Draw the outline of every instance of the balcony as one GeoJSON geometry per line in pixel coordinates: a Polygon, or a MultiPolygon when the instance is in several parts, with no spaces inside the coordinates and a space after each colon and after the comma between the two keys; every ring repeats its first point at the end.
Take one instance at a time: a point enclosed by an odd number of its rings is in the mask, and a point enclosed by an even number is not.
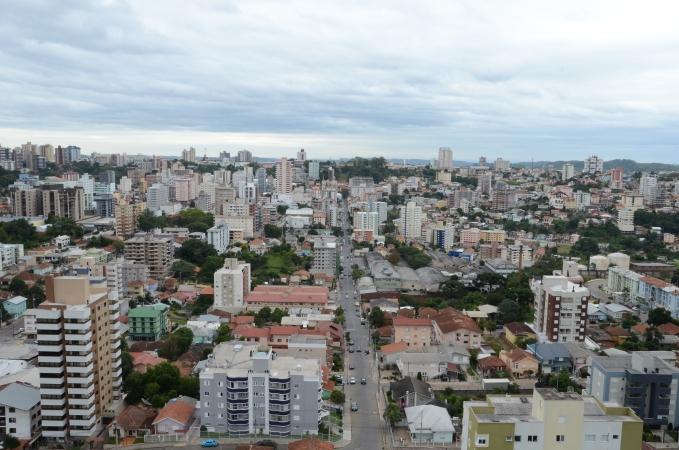
{"type": "Polygon", "coordinates": [[[79,373],[76,375],[70,375],[69,373],[69,383],[76,384],[89,384],[94,382],[94,376],[93,372],[88,373],[79,373]]]}
{"type": "Polygon", "coordinates": [[[121,377],[119,378],[115,378],[112,383],[113,387],[116,388],[120,388],[122,384],[122,379],[121,377]]]}
{"type": "Polygon", "coordinates": [[[77,331],[81,331],[90,330],[92,326],[92,324],[91,320],[86,320],[88,321],[80,322],[65,322],[64,325],[64,329],[68,331],[70,330],[77,331]]]}
{"type": "Polygon", "coordinates": [[[92,361],[90,361],[89,364],[82,366],[67,365],[67,371],[69,374],[72,373],[88,373],[93,371],[94,366],[92,361]]]}
{"type": "Polygon", "coordinates": [[[56,420],[52,420],[52,418],[43,416],[42,419],[41,424],[43,428],[46,427],[61,427],[61,428],[65,427],[66,423],[66,421],[65,417],[61,418],[53,418],[56,420]]]}
{"type": "Polygon", "coordinates": [[[62,329],[62,324],[60,323],[38,323],[36,324],[36,328],[38,335],[42,330],[49,331],[61,331],[62,329]]]}
{"type": "Polygon", "coordinates": [[[65,381],[63,374],[61,376],[57,377],[46,377],[41,374],[41,375],[39,379],[41,385],[45,385],[49,384],[56,385],[63,385],[65,381]]]}
{"type": "Polygon", "coordinates": [[[119,349],[116,350],[116,351],[111,354],[113,360],[117,360],[121,358],[122,354],[121,350],[119,349]]]}
{"type": "Polygon", "coordinates": [[[69,416],[81,416],[88,417],[92,416],[95,412],[96,409],[94,404],[92,404],[87,408],[83,409],[79,409],[69,408],[68,411],[69,416]]]}
{"type": "Polygon", "coordinates": [[[59,388],[40,388],[40,391],[41,395],[61,396],[65,395],[65,389],[66,388],[63,387],[59,388]]]}
{"type": "Polygon", "coordinates": [[[96,423],[96,416],[92,415],[88,417],[84,417],[76,419],[73,418],[69,419],[69,425],[71,428],[74,427],[92,428],[96,423]]]}
{"type": "Polygon", "coordinates": [[[92,354],[88,354],[90,355],[82,356],[71,356],[67,355],[66,358],[67,363],[87,363],[92,362],[93,357],[92,354]]]}
{"type": "Polygon", "coordinates": [[[116,339],[118,338],[114,339],[113,339],[111,343],[111,346],[113,350],[118,349],[122,346],[121,345],[120,339],[116,339]]]}
{"type": "Polygon", "coordinates": [[[94,404],[95,400],[93,395],[89,396],[91,397],[85,398],[77,398],[69,397],[68,401],[70,405],[87,405],[94,404]]]}
{"type": "Polygon", "coordinates": [[[71,341],[91,342],[92,340],[92,333],[93,332],[89,331],[85,333],[69,333],[65,334],[65,336],[66,340],[71,341]]]}
{"type": "Polygon", "coordinates": [[[39,368],[40,373],[59,374],[64,372],[64,365],[60,364],[56,366],[47,366],[39,365],[40,370],[39,368]]]}
{"type": "Polygon", "coordinates": [[[119,368],[112,374],[113,378],[121,378],[122,376],[122,370],[123,369],[119,368]]]}
{"type": "Polygon", "coordinates": [[[61,356],[43,356],[39,355],[38,358],[38,362],[41,363],[56,363],[60,364],[63,363],[63,357],[61,356]]]}
{"type": "Polygon", "coordinates": [[[70,428],[69,431],[71,436],[76,437],[91,437],[95,430],[95,426],[93,424],[91,427],[83,429],[70,428]]]}
{"type": "Polygon", "coordinates": [[[42,436],[46,438],[62,439],[65,438],[66,433],[63,428],[63,426],[61,427],[55,427],[55,429],[46,429],[44,423],[43,421],[43,423],[42,436]]]}
{"type": "Polygon", "coordinates": [[[87,341],[89,342],[84,342],[81,344],[67,344],[66,347],[66,351],[69,352],[91,352],[93,347],[91,341],[87,341]]]}
{"type": "Polygon", "coordinates": [[[44,343],[51,342],[61,342],[62,340],[62,335],[61,333],[57,333],[55,334],[36,334],[36,341],[41,342],[46,342],[44,343]]]}
{"type": "Polygon", "coordinates": [[[86,387],[77,388],[73,387],[69,387],[69,395],[77,395],[92,396],[90,395],[94,393],[94,384],[92,384],[86,387]]]}
{"type": "MultiPolygon", "coordinates": [[[[41,398],[41,404],[43,407],[48,406],[64,406],[66,401],[66,397],[62,395],[62,397],[56,399],[46,398],[41,398]]],[[[45,408],[44,407],[43,410],[43,414],[45,410],[45,408]]]]}

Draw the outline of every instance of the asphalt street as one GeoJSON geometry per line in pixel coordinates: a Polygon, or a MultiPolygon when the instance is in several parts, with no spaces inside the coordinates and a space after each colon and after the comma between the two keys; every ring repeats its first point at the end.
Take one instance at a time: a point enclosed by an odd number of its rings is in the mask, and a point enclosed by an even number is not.
{"type": "Polygon", "coordinates": [[[341,217],[342,227],[345,231],[340,243],[340,261],[343,267],[342,277],[340,281],[339,302],[345,312],[346,319],[345,328],[350,334],[354,349],[361,349],[353,353],[345,352],[345,393],[350,403],[355,401],[360,409],[356,412],[348,412],[351,416],[351,444],[344,448],[359,450],[374,450],[383,448],[383,421],[378,410],[377,398],[379,394],[378,374],[373,347],[370,341],[370,332],[367,324],[361,325],[360,308],[355,308],[355,303],[360,302],[360,298],[356,291],[355,284],[351,276],[352,256],[352,248],[351,237],[347,232],[347,211],[345,206],[341,217]],[[348,384],[351,376],[356,377],[356,384],[348,384]],[[366,379],[367,385],[360,384],[362,378],[366,379]],[[369,355],[365,354],[365,349],[369,349],[369,355]]]}

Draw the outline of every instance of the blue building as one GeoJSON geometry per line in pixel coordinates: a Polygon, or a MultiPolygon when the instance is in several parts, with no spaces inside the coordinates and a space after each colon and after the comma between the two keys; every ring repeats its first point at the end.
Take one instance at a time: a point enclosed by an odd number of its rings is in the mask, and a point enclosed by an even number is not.
{"type": "Polygon", "coordinates": [[[27,298],[22,296],[16,296],[7,300],[3,304],[5,311],[13,318],[17,318],[24,314],[27,308],[27,298]]]}
{"type": "Polygon", "coordinates": [[[558,373],[562,371],[573,372],[573,361],[569,349],[562,343],[535,343],[527,345],[527,351],[533,354],[538,359],[543,374],[558,373]]]}

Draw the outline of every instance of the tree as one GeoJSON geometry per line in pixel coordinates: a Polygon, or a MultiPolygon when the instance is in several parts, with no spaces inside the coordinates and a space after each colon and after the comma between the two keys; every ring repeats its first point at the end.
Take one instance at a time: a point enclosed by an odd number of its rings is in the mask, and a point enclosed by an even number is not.
{"type": "Polygon", "coordinates": [[[374,328],[379,328],[385,325],[385,319],[384,312],[380,308],[376,307],[371,309],[369,316],[369,321],[374,328]]]}
{"type": "Polygon", "coordinates": [[[522,316],[518,303],[514,300],[508,299],[504,299],[498,306],[498,311],[499,317],[503,323],[507,323],[519,321],[522,316]]]}
{"type": "Polygon", "coordinates": [[[182,260],[178,260],[172,265],[171,269],[175,276],[181,280],[189,279],[193,276],[196,266],[186,261],[182,260]]]}
{"type": "Polygon", "coordinates": [[[259,310],[255,316],[255,322],[256,326],[260,327],[269,322],[271,317],[271,312],[272,312],[270,307],[264,307],[259,310]]]}
{"type": "Polygon", "coordinates": [[[188,350],[193,340],[193,334],[190,329],[184,327],[178,329],[164,340],[158,350],[158,355],[169,360],[174,361],[180,356],[188,350]]]}
{"type": "Polygon", "coordinates": [[[402,414],[401,410],[396,403],[390,402],[385,410],[384,416],[387,421],[392,425],[398,422],[402,419],[402,414]]]}
{"type": "Polygon", "coordinates": [[[210,283],[213,281],[215,272],[220,269],[224,266],[224,256],[208,256],[205,261],[201,267],[199,274],[199,280],[203,282],[210,283]]]}
{"type": "Polygon", "coordinates": [[[213,246],[204,241],[194,239],[190,239],[185,241],[177,252],[177,256],[184,260],[196,265],[202,264],[205,260],[207,258],[211,256],[217,256],[217,251],[213,246]]]}
{"type": "Polygon", "coordinates": [[[123,351],[121,355],[121,367],[123,380],[131,374],[134,369],[133,363],[133,359],[131,355],[128,351],[123,351]]]}
{"type": "Polygon", "coordinates": [[[9,285],[9,289],[13,294],[17,295],[21,295],[26,294],[28,290],[27,285],[23,280],[17,277],[13,277],[9,285]]]}
{"type": "Polygon", "coordinates": [[[221,324],[217,331],[217,333],[215,337],[214,342],[216,344],[233,340],[233,336],[230,328],[228,324],[221,324]]]}
{"type": "Polygon", "coordinates": [[[287,310],[284,310],[279,308],[275,308],[271,314],[270,318],[270,322],[279,324],[281,323],[283,318],[287,315],[287,310]]]}
{"type": "Polygon", "coordinates": [[[343,404],[345,401],[345,395],[342,391],[338,390],[333,390],[330,395],[330,400],[332,403],[339,404],[343,404]]]}
{"type": "Polygon", "coordinates": [[[142,231],[150,231],[156,228],[162,228],[168,226],[168,220],[166,216],[155,216],[150,210],[146,209],[139,215],[137,224],[139,229],[142,231]]]}
{"type": "Polygon", "coordinates": [[[273,224],[266,224],[264,227],[264,235],[267,237],[280,239],[283,233],[283,232],[282,228],[277,226],[273,224]]]}
{"type": "Polygon", "coordinates": [[[6,449],[14,449],[19,447],[20,445],[20,441],[15,437],[10,434],[8,434],[4,436],[3,444],[3,448],[6,449]]]}
{"type": "Polygon", "coordinates": [[[672,322],[672,318],[671,313],[669,310],[662,308],[655,308],[649,311],[648,315],[647,324],[657,326],[667,323],[672,322]]]}

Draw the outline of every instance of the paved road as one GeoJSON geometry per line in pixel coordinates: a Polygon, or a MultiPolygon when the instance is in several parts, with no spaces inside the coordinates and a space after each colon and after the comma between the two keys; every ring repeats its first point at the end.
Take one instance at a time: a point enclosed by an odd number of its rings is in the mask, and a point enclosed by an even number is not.
{"type": "MultiPolygon", "coordinates": [[[[345,370],[347,384],[351,376],[356,377],[356,385],[345,385],[345,392],[348,399],[357,403],[359,407],[359,412],[351,412],[351,444],[344,448],[359,450],[374,450],[383,448],[383,422],[378,411],[377,396],[379,395],[378,372],[370,339],[370,333],[367,325],[361,325],[361,320],[356,313],[355,302],[360,302],[360,298],[355,292],[355,285],[351,275],[352,258],[351,254],[352,248],[351,237],[347,234],[341,238],[340,247],[340,261],[343,267],[343,276],[340,281],[340,304],[345,311],[346,321],[344,330],[349,331],[355,348],[360,348],[361,352],[345,353],[345,368],[354,367],[354,370],[345,370]],[[360,385],[361,378],[366,378],[368,384],[360,385]],[[370,349],[369,355],[364,354],[366,349],[370,349]]],[[[342,215],[343,222],[342,227],[346,232],[347,226],[346,220],[347,211],[345,206],[342,215]]]]}

